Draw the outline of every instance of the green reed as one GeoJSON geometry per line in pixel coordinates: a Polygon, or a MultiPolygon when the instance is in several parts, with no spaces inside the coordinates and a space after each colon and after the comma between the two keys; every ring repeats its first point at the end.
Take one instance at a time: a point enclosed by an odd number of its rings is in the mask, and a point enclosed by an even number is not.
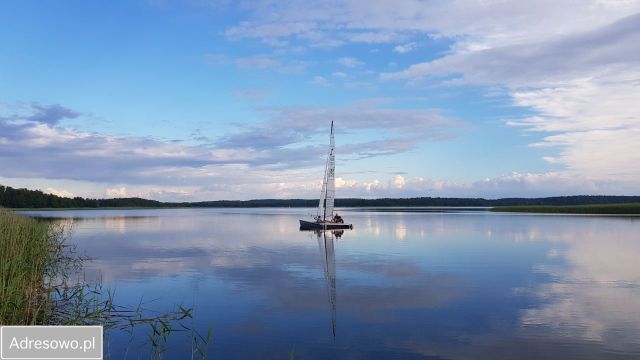
{"type": "Polygon", "coordinates": [[[520,206],[505,206],[493,207],[490,211],[501,212],[519,212],[542,213],[573,214],[592,214],[615,215],[640,215],[640,203],[625,203],[621,204],[601,204],[579,205],[566,205],[554,206],[542,205],[520,206]]]}
{"type": "Polygon", "coordinates": [[[48,294],[49,288],[48,279],[62,250],[64,230],[62,226],[18,215],[8,210],[0,208],[0,324],[23,325],[45,324],[51,304],[48,294]]]}

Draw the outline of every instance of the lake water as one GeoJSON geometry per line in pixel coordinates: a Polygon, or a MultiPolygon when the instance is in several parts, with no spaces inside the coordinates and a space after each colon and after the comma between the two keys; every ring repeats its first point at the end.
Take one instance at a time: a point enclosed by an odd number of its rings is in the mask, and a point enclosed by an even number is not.
{"type": "MultiPolygon", "coordinates": [[[[191,325],[204,334],[211,325],[214,339],[209,346],[208,357],[219,359],[288,359],[292,350],[296,359],[595,359],[640,358],[640,218],[501,214],[478,211],[447,212],[439,211],[422,212],[346,210],[339,213],[355,226],[341,235],[298,231],[298,220],[312,213],[313,209],[165,209],[157,210],[106,210],[29,212],[33,215],[73,219],[73,241],[81,252],[95,259],[84,264],[88,279],[101,278],[104,287],[115,291],[115,303],[133,307],[142,302],[145,308],[163,312],[181,305],[195,309],[191,325]]],[[[127,332],[111,331],[105,348],[108,358],[140,358],[148,355],[147,326],[135,331],[133,341],[127,332]]],[[[188,334],[171,335],[166,358],[190,358],[188,334]]]]}

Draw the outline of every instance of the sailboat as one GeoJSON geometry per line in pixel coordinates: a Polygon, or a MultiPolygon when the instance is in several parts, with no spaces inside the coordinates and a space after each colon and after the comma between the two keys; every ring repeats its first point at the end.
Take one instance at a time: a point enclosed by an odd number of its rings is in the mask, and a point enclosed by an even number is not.
{"type": "Polygon", "coordinates": [[[341,217],[334,213],[335,185],[335,153],[334,130],[333,121],[331,121],[330,140],[326,163],[324,176],[317,214],[313,217],[313,221],[299,220],[300,224],[300,230],[337,229],[349,229],[353,228],[352,224],[346,224],[341,217]]]}

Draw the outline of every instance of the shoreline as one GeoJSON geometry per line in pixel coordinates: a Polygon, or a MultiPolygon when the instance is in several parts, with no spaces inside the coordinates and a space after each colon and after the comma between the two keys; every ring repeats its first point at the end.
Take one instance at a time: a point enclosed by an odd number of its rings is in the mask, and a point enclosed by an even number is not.
{"type": "MultiPolygon", "coordinates": [[[[565,214],[580,215],[602,215],[625,216],[640,216],[640,203],[623,203],[621,204],[600,204],[578,205],[521,205],[488,207],[484,206],[342,206],[337,208],[345,210],[352,209],[360,209],[366,211],[400,211],[415,212],[420,209],[431,210],[448,210],[482,212],[503,213],[538,214],[559,215],[565,214]]],[[[314,208],[305,206],[177,206],[173,207],[168,206],[164,207],[81,207],[59,208],[4,208],[17,213],[31,211],[72,211],[85,210],[89,211],[106,210],[151,210],[174,209],[294,209],[314,208]]]]}

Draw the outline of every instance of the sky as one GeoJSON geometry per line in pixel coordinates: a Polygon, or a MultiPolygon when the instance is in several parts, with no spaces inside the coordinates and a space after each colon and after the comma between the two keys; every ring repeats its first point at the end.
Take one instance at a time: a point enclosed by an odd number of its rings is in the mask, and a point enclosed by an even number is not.
{"type": "Polygon", "coordinates": [[[640,0],[466,0],[401,0],[227,1],[223,0],[39,1],[20,0],[0,2],[0,184],[40,190],[58,195],[100,198],[136,196],[166,201],[273,198],[316,198],[320,191],[331,120],[336,128],[336,197],[530,197],[585,194],[639,195],[640,187],[640,0]]]}

